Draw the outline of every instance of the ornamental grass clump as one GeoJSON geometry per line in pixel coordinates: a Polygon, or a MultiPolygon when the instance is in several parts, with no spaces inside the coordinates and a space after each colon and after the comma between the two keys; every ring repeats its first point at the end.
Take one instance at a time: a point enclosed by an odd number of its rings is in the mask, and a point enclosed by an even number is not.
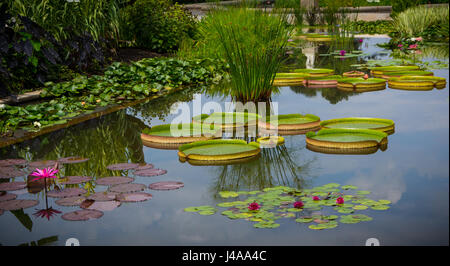
{"type": "Polygon", "coordinates": [[[286,21],[286,15],[278,13],[273,15],[267,12],[260,10],[253,10],[241,8],[232,8],[227,10],[214,10],[209,14],[210,20],[210,27],[217,35],[219,55],[220,53],[230,66],[231,82],[231,88],[230,95],[236,100],[245,102],[252,101],[260,101],[269,100],[273,89],[272,85],[276,74],[282,63],[288,41],[292,28],[286,21]]]}

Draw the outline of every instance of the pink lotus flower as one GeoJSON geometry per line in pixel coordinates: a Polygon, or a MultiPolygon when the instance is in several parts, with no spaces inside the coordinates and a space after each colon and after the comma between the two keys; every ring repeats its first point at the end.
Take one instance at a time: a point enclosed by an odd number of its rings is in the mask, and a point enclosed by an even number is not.
{"type": "Polygon", "coordinates": [[[341,50],[340,53],[341,56],[345,56],[346,52],[345,50],[341,50]]]}
{"type": "Polygon", "coordinates": [[[260,209],[260,205],[258,203],[254,202],[250,204],[249,203],[248,209],[252,211],[258,210],[260,209]]]}
{"type": "Polygon", "coordinates": [[[344,204],[344,199],[342,197],[338,197],[336,200],[336,204],[344,204]]]}
{"type": "Polygon", "coordinates": [[[305,205],[304,204],[302,201],[298,201],[293,204],[294,208],[301,208],[305,205]]]}
{"type": "Polygon", "coordinates": [[[410,46],[409,44],[409,49],[415,49],[419,46],[416,44],[411,44],[410,46]]]}
{"type": "Polygon", "coordinates": [[[36,167],[36,171],[29,175],[31,176],[35,176],[38,178],[35,178],[31,181],[33,181],[46,178],[56,178],[55,174],[59,172],[58,171],[57,169],[48,167],[41,170],[37,168],[36,167]]]}
{"type": "Polygon", "coordinates": [[[369,78],[368,74],[366,74],[362,77],[366,80],[369,78]]]}
{"type": "Polygon", "coordinates": [[[422,37],[418,37],[417,39],[416,37],[416,41],[420,41],[419,42],[423,41],[423,38],[422,37]]]}
{"type": "Polygon", "coordinates": [[[312,200],[313,199],[315,201],[317,201],[321,199],[317,196],[313,196],[312,200]]]}
{"type": "Polygon", "coordinates": [[[400,48],[404,46],[402,44],[398,44],[399,49],[400,48]]]}
{"type": "Polygon", "coordinates": [[[358,40],[360,44],[361,43],[363,42],[363,39],[360,39],[358,40]]]}

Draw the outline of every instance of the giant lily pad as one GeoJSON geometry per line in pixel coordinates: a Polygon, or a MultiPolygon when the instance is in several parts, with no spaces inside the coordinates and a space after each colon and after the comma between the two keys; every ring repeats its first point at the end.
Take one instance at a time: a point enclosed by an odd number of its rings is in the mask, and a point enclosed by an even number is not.
{"type": "Polygon", "coordinates": [[[179,151],[178,154],[181,160],[212,161],[227,161],[251,157],[258,155],[260,152],[259,144],[255,142],[248,143],[244,140],[230,139],[225,139],[221,140],[215,140],[201,141],[183,145],[179,147],[179,151]]]}
{"type": "Polygon", "coordinates": [[[140,202],[152,199],[152,194],[147,193],[143,192],[138,192],[134,193],[130,193],[118,194],[116,199],[122,202],[140,202]]]}
{"type": "Polygon", "coordinates": [[[144,129],[141,135],[141,138],[144,144],[148,143],[175,144],[179,144],[190,143],[196,141],[208,140],[212,138],[221,136],[221,127],[214,127],[214,125],[206,125],[195,123],[189,124],[180,124],[176,125],[169,124],[156,126],[149,128],[144,129]]]}
{"type": "Polygon", "coordinates": [[[5,193],[4,195],[0,195],[0,202],[4,201],[13,200],[17,198],[17,195],[12,193],[5,193]]]}
{"type": "Polygon", "coordinates": [[[395,126],[394,121],[389,119],[371,118],[353,117],[348,118],[344,118],[325,120],[320,123],[321,128],[342,128],[365,129],[372,129],[382,131],[387,133],[389,132],[393,132],[395,126]]]}
{"type": "Polygon", "coordinates": [[[107,168],[109,170],[116,171],[127,170],[131,170],[136,168],[140,166],[139,165],[138,163],[118,163],[116,164],[108,165],[107,168]]]}
{"type": "Polygon", "coordinates": [[[145,189],[146,187],[146,186],[142,184],[137,184],[131,183],[129,184],[123,184],[115,185],[108,188],[109,192],[118,193],[129,193],[141,191],[145,189]]]}
{"type": "Polygon", "coordinates": [[[198,124],[203,124],[203,126],[219,126],[223,128],[232,128],[248,126],[252,126],[252,125],[256,126],[261,118],[261,116],[255,113],[243,112],[215,112],[209,115],[203,114],[193,117],[192,122],[198,124]]]}
{"type": "Polygon", "coordinates": [[[167,170],[155,168],[156,169],[152,169],[142,170],[134,172],[134,175],[141,176],[156,176],[163,175],[167,173],[167,170]]]}
{"type": "Polygon", "coordinates": [[[48,197],[60,198],[64,198],[69,197],[79,196],[88,192],[85,189],[81,188],[64,188],[66,189],[48,191],[47,194],[48,197]]]}
{"type": "Polygon", "coordinates": [[[384,74],[388,73],[404,71],[413,71],[420,70],[420,67],[418,66],[384,66],[380,67],[371,67],[371,74],[376,77],[380,77],[384,74]]]}
{"type": "Polygon", "coordinates": [[[88,182],[92,180],[92,177],[84,176],[65,176],[64,178],[60,179],[60,181],[59,183],[67,185],[68,184],[79,184],[88,182]]]}
{"type": "Polygon", "coordinates": [[[58,162],[64,164],[72,164],[85,162],[89,160],[88,158],[77,157],[75,156],[70,156],[72,157],[67,157],[58,159],[58,162]]]}
{"type": "Polygon", "coordinates": [[[361,150],[380,147],[382,145],[387,145],[387,134],[380,131],[368,129],[352,129],[335,128],[331,129],[323,129],[317,132],[307,132],[306,137],[307,149],[320,151],[320,148],[335,150],[340,153],[346,153],[344,152],[352,153],[356,151],[361,150]],[[319,150],[315,148],[319,148],[319,150]]]}
{"type": "Polygon", "coordinates": [[[334,74],[334,70],[330,69],[295,69],[294,72],[300,73],[304,73],[309,74],[310,77],[320,77],[332,75],[334,74]]]}
{"type": "Polygon", "coordinates": [[[306,73],[277,73],[274,80],[273,85],[276,86],[290,86],[301,85],[305,78],[310,76],[310,74],[306,73]]]}
{"type": "Polygon", "coordinates": [[[74,197],[68,197],[59,199],[55,201],[55,203],[61,206],[79,206],[82,202],[86,200],[86,197],[80,196],[76,196],[74,197]]]}
{"type": "Polygon", "coordinates": [[[383,75],[381,77],[385,79],[388,79],[396,77],[409,76],[433,76],[434,74],[433,72],[429,71],[423,71],[417,70],[415,71],[407,71],[391,72],[383,73],[383,75]]]}
{"type": "Polygon", "coordinates": [[[281,135],[283,131],[297,131],[302,130],[307,131],[311,131],[319,129],[320,123],[320,118],[314,115],[310,114],[303,115],[301,114],[287,114],[283,115],[276,115],[268,117],[266,121],[266,129],[275,129],[279,130],[281,135]]]}
{"type": "Polygon", "coordinates": [[[62,219],[69,221],[85,221],[93,219],[97,219],[103,216],[103,212],[95,210],[87,210],[83,209],[85,210],[79,210],[67,213],[66,212],[63,216],[62,214],[62,219]]]}
{"type": "Polygon", "coordinates": [[[107,177],[97,178],[96,183],[98,185],[110,186],[114,185],[130,183],[134,181],[134,178],[122,176],[110,176],[112,177],[107,177]]]}
{"type": "Polygon", "coordinates": [[[446,79],[444,78],[432,76],[401,76],[403,77],[391,78],[388,80],[388,84],[389,88],[393,89],[410,90],[430,90],[434,88],[441,89],[445,88],[446,84],[446,79]]]}
{"type": "Polygon", "coordinates": [[[4,201],[0,202],[0,209],[7,211],[9,211],[23,209],[29,208],[37,205],[39,202],[35,200],[23,200],[16,199],[12,200],[4,201]]]}
{"type": "Polygon", "coordinates": [[[377,78],[370,78],[366,79],[362,78],[343,78],[339,80],[338,81],[337,88],[341,90],[347,91],[360,92],[369,91],[380,90],[384,90],[386,87],[386,81],[385,79],[377,78]]]}
{"type": "Polygon", "coordinates": [[[26,187],[26,183],[24,182],[3,182],[5,183],[0,183],[0,191],[13,191],[22,189],[26,187]]]}
{"type": "Polygon", "coordinates": [[[164,182],[159,182],[153,183],[149,185],[149,188],[155,190],[173,190],[178,189],[184,187],[184,183],[175,181],[162,181],[164,182]]]}

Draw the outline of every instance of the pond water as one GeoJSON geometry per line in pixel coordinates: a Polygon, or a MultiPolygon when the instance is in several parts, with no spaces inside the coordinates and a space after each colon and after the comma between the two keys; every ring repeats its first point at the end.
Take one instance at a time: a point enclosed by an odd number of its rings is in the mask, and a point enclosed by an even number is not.
{"type": "MultiPolygon", "coordinates": [[[[43,191],[33,194],[25,190],[13,191],[21,199],[35,199],[40,201],[39,205],[16,212],[5,211],[0,217],[0,245],[17,245],[47,238],[48,245],[64,245],[67,238],[77,238],[81,245],[364,245],[367,238],[377,238],[381,245],[449,245],[449,69],[432,70],[436,76],[447,78],[447,87],[441,90],[411,91],[390,89],[361,93],[343,92],[335,88],[317,89],[301,87],[282,87],[272,98],[273,103],[278,102],[278,114],[299,113],[315,114],[323,120],[344,117],[374,117],[392,119],[396,123],[395,133],[389,136],[388,149],[366,155],[337,155],[314,152],[306,148],[305,135],[285,136],[286,145],[270,150],[266,149],[254,160],[240,164],[216,166],[196,166],[179,161],[176,150],[153,149],[142,145],[139,132],[147,125],[170,123],[177,115],[169,113],[171,104],[180,101],[192,105],[193,100],[227,102],[228,97],[193,89],[175,93],[152,102],[138,105],[21,143],[0,149],[0,158],[25,158],[30,161],[47,160],[70,156],[90,158],[86,163],[67,165],[60,171],[66,175],[91,176],[95,178],[116,175],[128,175],[136,178],[134,182],[147,185],[160,181],[182,181],[185,187],[171,191],[144,190],[154,196],[151,200],[135,203],[125,203],[111,211],[105,211],[103,217],[95,220],[74,222],[62,220],[60,213],[49,220],[33,216],[37,209],[45,208],[45,200],[43,191]],[[250,221],[226,219],[219,211],[215,215],[205,216],[182,211],[185,207],[216,204],[221,201],[217,192],[225,190],[252,190],[281,185],[303,188],[310,188],[332,182],[344,185],[354,185],[372,192],[370,198],[391,200],[391,208],[384,211],[368,210],[364,211],[373,221],[354,224],[341,224],[332,230],[310,230],[306,224],[297,223],[292,219],[276,220],[282,225],[274,229],[255,229],[250,221]],[[135,177],[131,173],[107,170],[105,166],[122,162],[150,163],[169,172],[164,175],[149,177],[135,177]]],[[[388,59],[390,54],[374,44],[389,41],[381,38],[366,38],[359,46],[367,55],[357,58],[338,60],[318,56],[330,48],[326,45],[310,47],[306,57],[288,61],[286,68],[311,66],[333,68],[339,73],[351,70],[350,65],[370,59],[388,59]]],[[[55,204],[54,198],[48,198],[48,205],[64,213],[75,210],[79,207],[65,207],[55,204]]],[[[106,191],[106,186],[96,186],[95,191],[106,191]]],[[[26,181],[26,177],[18,177],[14,181],[26,181]]],[[[427,58],[431,62],[437,58],[427,58]]]]}

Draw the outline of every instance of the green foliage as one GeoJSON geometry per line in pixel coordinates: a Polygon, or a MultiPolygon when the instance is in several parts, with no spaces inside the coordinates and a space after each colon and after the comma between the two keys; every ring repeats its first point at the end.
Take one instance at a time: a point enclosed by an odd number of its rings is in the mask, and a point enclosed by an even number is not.
{"type": "Polygon", "coordinates": [[[279,0],[275,1],[275,7],[278,8],[289,8],[294,16],[294,22],[296,25],[302,27],[303,23],[304,16],[306,12],[306,8],[301,5],[301,1],[299,0],[279,0]]]}
{"type": "Polygon", "coordinates": [[[393,28],[392,21],[384,20],[378,20],[376,21],[355,21],[351,23],[351,28],[352,30],[360,33],[373,34],[385,34],[389,33],[393,31],[393,28]]]}
{"type": "MultiPolygon", "coordinates": [[[[235,99],[243,101],[266,100],[270,98],[272,90],[272,85],[275,74],[281,65],[285,50],[292,28],[287,22],[284,13],[273,17],[270,13],[259,10],[253,10],[242,8],[231,8],[227,10],[214,10],[208,14],[199,30],[201,36],[198,41],[194,43],[194,50],[198,49],[198,52],[192,52],[203,56],[224,58],[230,67],[231,81],[231,96],[235,99]]],[[[184,52],[189,48],[185,47],[184,52]]]]}
{"type": "Polygon", "coordinates": [[[418,7],[410,8],[398,14],[393,21],[394,31],[393,37],[396,39],[400,39],[414,37],[422,37],[426,40],[448,40],[449,34],[449,7],[432,7],[428,8],[424,6],[420,6],[418,7]]]}
{"type": "Polygon", "coordinates": [[[123,39],[130,42],[133,45],[150,49],[153,51],[163,53],[177,51],[181,39],[185,37],[193,37],[195,30],[195,22],[192,16],[178,4],[172,5],[171,1],[163,0],[137,0],[134,4],[127,7],[120,11],[121,21],[121,31],[123,39]]]}

